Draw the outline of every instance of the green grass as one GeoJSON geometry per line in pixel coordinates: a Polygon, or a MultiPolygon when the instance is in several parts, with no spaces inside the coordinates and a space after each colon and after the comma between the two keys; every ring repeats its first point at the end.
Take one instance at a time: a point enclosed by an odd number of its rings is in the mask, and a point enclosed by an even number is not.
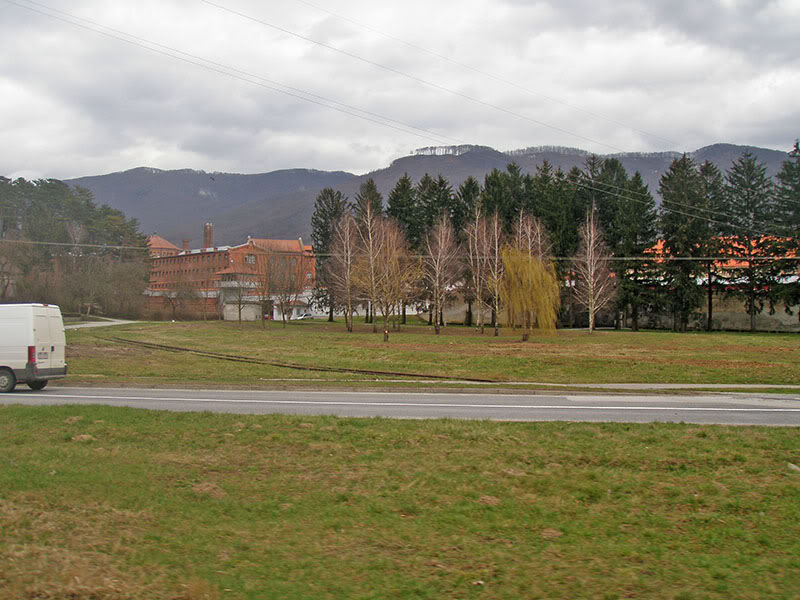
{"type": "Polygon", "coordinates": [[[97,338],[115,335],[130,339],[317,366],[355,368],[439,375],[455,378],[474,377],[494,380],[557,383],[611,383],[772,384],[800,384],[800,336],[793,334],[695,333],[608,331],[559,331],[553,335],[533,336],[530,342],[520,343],[518,331],[505,330],[496,338],[489,332],[480,336],[471,328],[449,327],[436,337],[428,327],[416,325],[392,333],[387,344],[365,324],[358,324],[356,333],[348,334],[341,323],[308,322],[292,323],[285,328],[273,323],[265,330],[255,323],[193,322],[185,323],[142,323],[98,330],[77,330],[68,332],[68,358],[72,382],[172,384],[268,386],[289,379],[347,382],[371,380],[375,377],[293,370],[284,368],[232,363],[189,355],[143,349],[106,342],[97,338]]]}
{"type": "Polygon", "coordinates": [[[0,597],[77,599],[320,598],[720,598],[800,598],[800,474],[789,469],[787,463],[800,464],[799,429],[721,426],[414,421],[154,412],[115,407],[0,407],[0,597]]]}

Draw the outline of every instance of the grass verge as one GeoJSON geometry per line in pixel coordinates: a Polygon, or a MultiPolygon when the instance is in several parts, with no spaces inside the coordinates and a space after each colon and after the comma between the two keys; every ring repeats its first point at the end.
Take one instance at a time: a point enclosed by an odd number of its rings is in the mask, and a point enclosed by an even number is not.
{"type": "Polygon", "coordinates": [[[368,369],[459,378],[474,377],[502,382],[557,383],[660,383],[773,385],[800,384],[800,337],[795,334],[696,333],[599,331],[590,335],[583,331],[559,331],[554,335],[535,336],[529,343],[520,343],[518,332],[505,330],[500,337],[476,334],[472,328],[450,327],[437,337],[425,326],[410,326],[392,334],[389,344],[382,342],[382,336],[371,334],[369,326],[361,324],[353,335],[345,332],[342,325],[319,322],[297,322],[284,328],[274,322],[266,329],[255,323],[192,322],[188,323],[141,323],[97,330],[76,330],[68,332],[68,358],[72,382],[219,385],[260,387],[303,384],[319,385],[373,383],[376,377],[297,370],[278,367],[227,362],[209,358],[122,345],[100,339],[115,336],[135,340],[315,366],[368,369]]]}
{"type": "Polygon", "coordinates": [[[787,466],[800,463],[797,428],[728,427],[673,424],[595,424],[414,421],[156,412],[103,406],[43,407],[0,406],[0,590],[9,598],[133,599],[304,598],[749,598],[797,599],[800,591],[800,474],[787,466]]]}

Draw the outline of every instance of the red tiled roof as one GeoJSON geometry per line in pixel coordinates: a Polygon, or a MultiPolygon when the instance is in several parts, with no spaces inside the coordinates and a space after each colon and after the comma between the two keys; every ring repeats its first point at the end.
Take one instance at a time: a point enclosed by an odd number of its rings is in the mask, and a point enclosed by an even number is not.
{"type": "Polygon", "coordinates": [[[259,247],[265,250],[269,250],[277,252],[302,252],[304,249],[299,240],[283,240],[251,238],[250,242],[259,247]]]}
{"type": "Polygon", "coordinates": [[[181,251],[178,247],[159,235],[154,235],[148,236],[147,244],[149,248],[154,249],[163,249],[174,250],[181,251]]]}

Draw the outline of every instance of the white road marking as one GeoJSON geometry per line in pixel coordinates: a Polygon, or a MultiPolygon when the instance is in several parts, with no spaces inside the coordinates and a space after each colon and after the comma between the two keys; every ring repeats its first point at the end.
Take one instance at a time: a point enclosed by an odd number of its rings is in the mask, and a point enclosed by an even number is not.
{"type": "Polygon", "coordinates": [[[781,412],[785,413],[800,412],[800,408],[739,408],[717,407],[672,407],[650,406],[606,406],[584,405],[549,405],[493,404],[442,403],[404,402],[374,402],[340,401],[235,399],[154,397],[142,396],[78,395],[47,393],[49,394],[25,394],[22,398],[47,398],[148,401],[216,403],[230,403],[294,405],[389,407],[474,408],[497,409],[534,409],[557,410],[599,410],[622,411],[682,411],[713,412],[781,412]]]}

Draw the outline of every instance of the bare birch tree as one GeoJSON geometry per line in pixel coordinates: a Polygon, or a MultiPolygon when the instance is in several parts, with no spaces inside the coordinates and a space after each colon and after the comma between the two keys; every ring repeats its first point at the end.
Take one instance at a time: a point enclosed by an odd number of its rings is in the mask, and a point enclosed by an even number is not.
{"type": "Polygon", "coordinates": [[[477,314],[476,328],[482,335],[484,332],[484,310],[491,310],[491,305],[487,302],[488,268],[488,224],[481,211],[480,204],[476,203],[472,218],[466,230],[466,262],[465,266],[467,270],[470,290],[478,309],[477,314]]]}
{"type": "Polygon", "coordinates": [[[501,305],[501,301],[503,270],[502,250],[505,243],[502,220],[496,212],[487,222],[486,250],[487,272],[487,290],[489,294],[493,316],[494,336],[499,336],[499,317],[501,305]]]}
{"type": "Polygon", "coordinates": [[[378,258],[381,253],[380,226],[381,217],[373,202],[365,201],[359,207],[358,228],[360,252],[359,271],[360,277],[358,278],[363,295],[371,306],[373,314],[372,323],[372,332],[377,334],[377,325],[374,319],[374,313],[377,300],[379,281],[379,271],[378,258]]]}
{"type": "Polygon", "coordinates": [[[431,295],[435,335],[439,335],[441,325],[440,316],[444,314],[444,309],[452,295],[452,289],[459,273],[458,247],[454,231],[446,215],[442,215],[437,221],[425,240],[424,245],[425,253],[424,260],[424,276],[431,295]]]}
{"type": "Polygon", "coordinates": [[[350,214],[345,214],[338,222],[334,229],[331,246],[331,255],[328,267],[329,283],[333,289],[332,297],[337,298],[345,313],[346,328],[348,332],[353,332],[353,314],[356,301],[356,283],[354,279],[354,271],[357,259],[359,238],[355,218],[350,214]]]}
{"type": "Polygon", "coordinates": [[[609,252],[604,240],[604,236],[599,224],[595,210],[589,209],[586,214],[585,220],[579,229],[580,242],[578,252],[573,261],[575,277],[574,294],[577,302],[588,310],[589,316],[589,334],[595,329],[595,315],[614,299],[615,291],[609,265],[609,252]]]}
{"type": "Polygon", "coordinates": [[[514,247],[526,253],[530,256],[543,261],[550,260],[551,258],[552,243],[546,230],[540,219],[520,211],[518,216],[514,224],[514,247]]]}
{"type": "Polygon", "coordinates": [[[376,295],[377,305],[383,318],[384,330],[384,341],[389,341],[389,332],[388,323],[389,319],[397,315],[402,305],[409,295],[409,290],[414,287],[420,276],[421,270],[418,259],[412,257],[410,252],[408,243],[402,230],[392,219],[381,218],[378,223],[378,234],[379,240],[376,267],[376,295]]]}

